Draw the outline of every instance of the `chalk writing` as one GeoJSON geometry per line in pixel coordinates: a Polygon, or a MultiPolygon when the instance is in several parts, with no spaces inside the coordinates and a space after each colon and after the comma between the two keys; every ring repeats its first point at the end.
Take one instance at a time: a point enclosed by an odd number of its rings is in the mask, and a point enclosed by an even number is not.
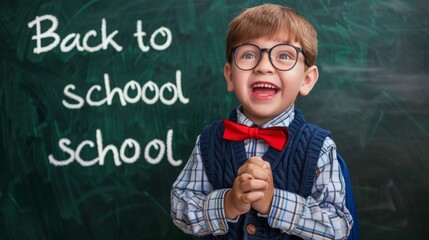
{"type": "Polygon", "coordinates": [[[174,105],[178,100],[183,104],[189,103],[189,99],[185,97],[182,91],[181,70],[176,70],[176,83],[174,84],[169,82],[164,84],[160,87],[153,81],[149,81],[142,85],[138,82],[134,80],[129,81],[124,87],[123,89],[116,87],[111,90],[110,83],[110,78],[108,74],[104,74],[104,90],[105,98],[98,100],[93,100],[94,91],[101,92],[103,88],[99,85],[95,85],[89,88],[84,99],[75,92],[76,86],[72,84],[67,85],[64,89],[64,95],[69,99],[63,99],[62,104],[69,109],[81,109],[85,104],[85,102],[90,106],[112,105],[114,97],[117,96],[122,106],[126,106],[128,104],[134,104],[142,101],[147,104],[150,105],[154,104],[159,101],[166,105],[174,105]],[[170,95],[169,99],[166,95],[170,95]]]}
{"type": "Polygon", "coordinates": [[[79,51],[83,51],[94,52],[101,50],[101,49],[105,50],[111,45],[116,51],[120,52],[123,47],[118,44],[113,38],[118,34],[118,29],[107,35],[107,24],[105,18],[102,19],[101,30],[101,43],[96,46],[88,46],[88,38],[93,38],[97,36],[97,31],[93,30],[88,31],[84,36],[81,42],[81,35],[78,33],[71,33],[61,40],[61,37],[55,32],[58,27],[58,20],[55,16],[51,15],[44,15],[42,16],[38,16],[32,21],[28,25],[29,28],[36,26],[36,35],[32,35],[32,39],[36,41],[36,46],[33,51],[36,54],[38,54],[51,51],[60,44],[60,50],[63,52],[68,52],[75,48],[79,51]],[[42,26],[41,26],[44,21],[50,22],[50,26],[45,32],[41,32],[42,26]],[[42,45],[42,39],[52,39],[51,43],[47,45],[42,45]]]}
{"type": "MultiPolygon", "coordinates": [[[[136,162],[140,158],[141,152],[141,146],[137,141],[131,138],[125,139],[118,150],[118,147],[112,144],[104,145],[101,130],[97,128],[96,133],[96,141],[85,140],[78,144],[75,150],[71,147],[71,141],[67,138],[60,139],[58,143],[59,148],[65,153],[70,156],[66,159],[60,160],[56,158],[51,153],[48,157],[51,164],[55,166],[65,166],[70,164],[75,161],[82,166],[87,167],[92,166],[98,163],[98,165],[103,166],[105,162],[106,155],[111,152],[113,156],[114,164],[118,166],[122,165],[122,162],[129,164],[136,162]],[[81,158],[81,151],[85,148],[94,149],[97,153],[98,157],[89,160],[81,158]],[[127,149],[134,149],[132,156],[127,156],[125,153],[127,149]]],[[[144,159],[149,163],[153,165],[160,163],[164,157],[167,150],[167,161],[173,166],[179,166],[183,163],[181,159],[175,160],[173,156],[172,144],[173,140],[173,130],[169,129],[166,138],[166,143],[163,141],[158,139],[154,139],[147,144],[144,150],[144,159]],[[153,148],[157,153],[155,157],[152,157],[150,153],[153,148]]]]}
{"type": "MultiPolygon", "coordinates": [[[[107,50],[110,46],[118,52],[121,52],[123,48],[114,38],[119,32],[119,30],[114,30],[108,34],[107,29],[107,22],[104,17],[101,21],[101,26],[99,44],[94,46],[89,45],[89,40],[94,41],[98,34],[96,30],[92,29],[86,32],[83,36],[79,33],[71,33],[62,39],[56,31],[57,31],[59,24],[57,17],[49,14],[40,16],[36,16],[34,20],[28,23],[28,27],[31,28],[35,27],[36,34],[32,36],[32,39],[36,41],[36,46],[33,50],[33,53],[38,54],[49,52],[54,49],[60,44],[60,52],[69,52],[75,49],[81,52],[96,52],[102,50],[107,50]],[[42,32],[42,28],[47,30],[42,32]],[[41,27],[43,23],[45,27],[41,27]]],[[[154,50],[163,51],[170,47],[172,40],[172,34],[169,28],[161,26],[151,34],[149,44],[154,50]],[[166,39],[162,44],[158,44],[156,40],[159,36],[166,39]]],[[[151,48],[144,43],[144,37],[148,35],[143,30],[142,21],[138,19],[136,26],[136,32],[132,35],[137,38],[137,43],[142,52],[148,52],[151,48]]]]}
{"type": "MultiPolygon", "coordinates": [[[[167,28],[163,26],[159,28],[151,35],[150,42],[151,47],[155,49],[156,50],[161,51],[166,49],[171,45],[172,39],[172,35],[171,31],[167,28]],[[160,34],[167,39],[165,41],[162,45],[158,45],[155,41],[155,38],[160,34]]],[[[135,34],[134,35],[137,39],[139,48],[144,52],[148,52],[150,49],[150,47],[144,45],[143,37],[146,36],[146,33],[142,31],[142,21],[138,19],[137,24],[137,30],[135,34]]]]}
{"type": "MultiPolygon", "coordinates": [[[[165,105],[173,105],[178,101],[183,104],[189,104],[189,98],[185,97],[182,90],[181,71],[176,69],[175,78],[175,83],[168,82],[160,85],[150,80],[143,84],[133,80],[128,81],[123,88],[116,87],[112,88],[110,84],[110,77],[108,73],[104,73],[104,86],[96,84],[90,87],[84,96],[78,95],[76,85],[70,83],[64,87],[63,92],[65,97],[62,101],[63,106],[68,109],[80,109],[86,104],[93,107],[105,105],[112,105],[116,98],[122,106],[140,102],[150,105],[160,102],[165,105]],[[95,99],[95,96],[103,96],[102,99],[95,99]]],[[[57,17],[48,14],[39,16],[27,24],[29,28],[35,27],[36,33],[31,38],[36,41],[36,46],[32,52],[36,54],[46,53],[59,46],[60,51],[65,53],[75,50],[82,52],[96,52],[102,50],[106,50],[110,47],[120,53],[123,48],[114,37],[118,35],[119,29],[108,32],[106,19],[102,17],[100,33],[93,29],[89,30],[83,36],[79,33],[69,33],[64,39],[56,32],[59,25],[57,17]],[[90,46],[88,41],[94,42],[98,35],[99,44],[90,46]]],[[[55,158],[53,154],[48,155],[49,162],[55,166],[65,166],[75,162],[85,167],[96,165],[104,166],[106,156],[110,151],[113,155],[114,165],[119,166],[123,163],[131,164],[137,161],[141,154],[141,146],[137,141],[131,138],[125,139],[119,148],[112,144],[104,145],[101,130],[96,129],[96,141],[84,140],[73,149],[71,139],[63,138],[58,141],[58,146],[63,153],[67,154],[68,158],[61,160],[55,158]],[[82,159],[81,152],[85,149],[96,149],[97,157],[93,159],[82,159]],[[128,156],[131,150],[132,155],[128,156]]],[[[148,44],[145,45],[144,38],[148,34],[143,31],[142,20],[137,20],[136,31],[133,35],[137,40],[138,47],[143,52],[148,52],[151,48],[157,51],[163,51],[169,48],[173,39],[171,31],[167,27],[161,26],[151,34],[148,44]]],[[[172,143],[173,130],[169,129],[167,133],[166,142],[155,138],[144,147],[144,159],[150,164],[154,165],[160,163],[165,155],[172,166],[179,166],[183,161],[173,159],[172,143]],[[156,156],[151,155],[155,150],[156,156]]]]}

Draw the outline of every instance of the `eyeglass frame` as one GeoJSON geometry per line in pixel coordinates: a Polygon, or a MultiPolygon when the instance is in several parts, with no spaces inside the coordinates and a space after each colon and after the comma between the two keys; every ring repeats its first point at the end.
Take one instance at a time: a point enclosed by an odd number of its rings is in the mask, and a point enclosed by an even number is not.
{"type": "Polygon", "coordinates": [[[270,48],[261,48],[258,46],[254,44],[249,44],[245,43],[231,48],[231,51],[229,59],[231,60],[231,56],[233,55],[234,64],[240,69],[244,71],[249,71],[255,69],[260,63],[263,57],[263,53],[266,52],[268,53],[269,60],[272,66],[276,69],[280,71],[288,71],[294,68],[298,62],[299,54],[301,52],[304,57],[304,61],[307,66],[310,67],[310,64],[308,63],[308,59],[305,53],[303,48],[298,47],[288,44],[284,43],[278,44],[270,48]],[[272,49],[281,45],[286,45],[294,48],[295,49],[297,53],[297,57],[293,66],[287,70],[283,70],[278,68],[273,64],[271,54],[272,49]],[[259,57],[258,61],[254,67],[249,69],[243,69],[239,67],[235,60],[236,58],[236,50],[241,47],[248,45],[254,46],[259,49],[260,53],[260,57],[259,57]]]}

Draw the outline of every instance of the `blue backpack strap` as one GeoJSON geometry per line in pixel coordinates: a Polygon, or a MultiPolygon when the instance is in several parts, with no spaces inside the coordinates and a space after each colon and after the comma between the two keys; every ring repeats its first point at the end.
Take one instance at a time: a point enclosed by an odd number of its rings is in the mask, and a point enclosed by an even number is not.
{"type": "Polygon", "coordinates": [[[346,188],[346,206],[353,218],[353,226],[350,232],[348,240],[358,240],[359,238],[359,234],[358,219],[355,206],[351,183],[347,167],[345,161],[340,154],[337,153],[337,156],[340,168],[345,182],[346,188]]]}

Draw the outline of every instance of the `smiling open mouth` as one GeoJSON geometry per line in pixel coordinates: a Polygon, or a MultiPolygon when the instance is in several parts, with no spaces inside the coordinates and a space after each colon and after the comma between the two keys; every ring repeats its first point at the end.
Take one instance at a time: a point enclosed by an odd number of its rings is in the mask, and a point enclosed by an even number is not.
{"type": "Polygon", "coordinates": [[[274,85],[267,83],[258,83],[253,85],[252,86],[252,93],[258,95],[256,96],[265,97],[271,96],[275,94],[279,91],[279,88],[274,85]]]}

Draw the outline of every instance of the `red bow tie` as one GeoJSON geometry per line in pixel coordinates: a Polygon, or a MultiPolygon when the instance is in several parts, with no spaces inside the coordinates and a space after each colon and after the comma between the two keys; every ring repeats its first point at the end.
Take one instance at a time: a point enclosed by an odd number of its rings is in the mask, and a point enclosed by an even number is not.
{"type": "Polygon", "coordinates": [[[269,145],[275,149],[281,151],[286,145],[288,141],[288,131],[287,127],[278,127],[262,128],[250,127],[232,122],[228,120],[224,119],[224,131],[223,138],[227,140],[231,140],[238,141],[245,140],[251,138],[257,138],[262,139],[269,145]]]}

